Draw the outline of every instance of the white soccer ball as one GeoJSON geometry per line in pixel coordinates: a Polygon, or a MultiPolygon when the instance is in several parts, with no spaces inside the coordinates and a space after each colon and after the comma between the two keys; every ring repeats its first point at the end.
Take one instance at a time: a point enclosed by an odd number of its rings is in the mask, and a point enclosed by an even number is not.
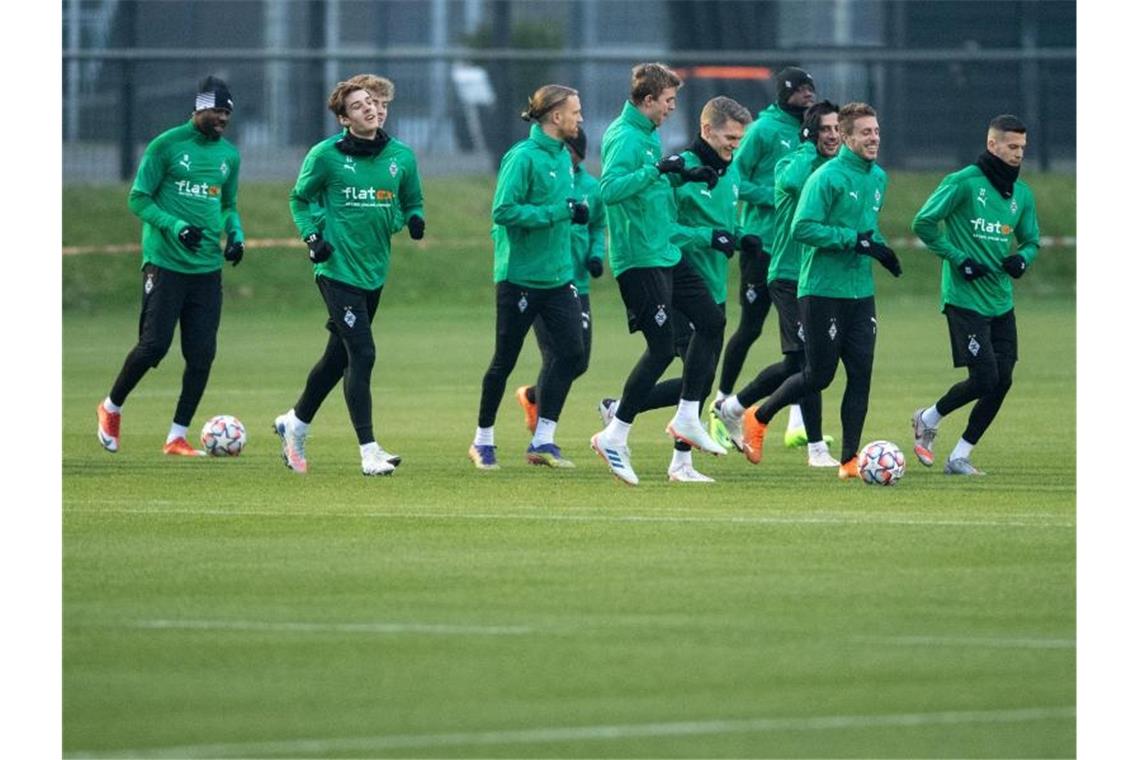
{"type": "Polygon", "coordinates": [[[858,468],[861,478],[866,484],[873,485],[892,486],[897,484],[904,476],[906,467],[905,458],[902,452],[894,443],[883,440],[878,440],[867,444],[860,453],[858,459],[858,468]]]}
{"type": "Polygon", "coordinates": [[[206,422],[201,433],[201,442],[207,453],[213,456],[238,456],[245,447],[247,440],[245,427],[237,418],[230,415],[217,415],[206,422]]]}

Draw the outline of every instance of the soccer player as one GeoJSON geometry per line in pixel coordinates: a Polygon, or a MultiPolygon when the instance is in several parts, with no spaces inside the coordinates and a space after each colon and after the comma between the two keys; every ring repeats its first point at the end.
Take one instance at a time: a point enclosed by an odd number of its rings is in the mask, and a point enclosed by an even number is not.
{"type": "Polygon", "coordinates": [[[618,411],[604,429],[592,437],[591,445],[618,479],[635,486],[639,480],[631,465],[627,436],[636,414],[643,409],[652,389],[674,357],[674,330],[677,319],[687,319],[695,331],[686,351],[678,410],[666,428],[669,434],[707,452],[720,455],[727,453],[702,427],[698,415],[701,398],[714,370],[726,320],[699,274],[682,259],[680,250],[670,239],[676,219],[673,187],[686,181],[713,183],[708,167],[690,168],[679,154],[662,158],[658,128],[676,107],[676,94],[682,80],[670,69],[660,63],[644,63],[632,68],[631,97],[603,135],[601,197],[606,205],[610,232],[610,263],[627,310],[630,332],[641,332],[647,347],[625,382],[618,411]]]}
{"type": "Polygon", "coordinates": [[[347,409],[359,443],[363,475],[390,475],[401,460],[378,445],[373,431],[370,381],[376,355],[372,329],[390,263],[390,237],[406,224],[411,239],[421,240],[425,231],[422,189],[413,150],[380,129],[382,107],[359,81],[338,82],[327,102],[343,131],[316,144],[307,154],[289,200],[295,225],[308,247],[317,286],[330,316],[325,325],[330,334],[325,350],[311,370],[295,407],[275,419],[274,429],[281,438],[284,464],[299,475],[309,471],[305,448],[309,427],[325,398],[342,378],[347,409]],[[324,208],[323,226],[318,227],[313,205],[324,208]]]}
{"type": "MultiPolygon", "coordinates": [[[[736,220],[739,179],[732,157],[752,117],[748,110],[731,98],[720,96],[707,101],[700,114],[700,133],[681,155],[687,168],[708,167],[716,177],[709,184],[687,183],[674,188],[677,218],[671,240],[680,248],[683,260],[700,275],[723,316],[727,297],[728,261],[734,253],[739,237],[736,220]]],[[[672,461],[667,471],[669,480],[675,482],[714,482],[711,478],[696,470],[692,463],[691,444],[676,439],[672,461]]],[[[674,378],[655,384],[642,411],[676,405],[680,399],[682,379],[674,378]]],[[[674,326],[675,354],[685,358],[693,330],[686,321],[674,326]]],[[[616,399],[603,399],[599,408],[604,422],[608,423],[620,406],[616,399]]],[[[702,405],[711,390],[713,375],[711,371],[699,400],[702,405]]],[[[741,247],[758,246],[758,239],[740,241],[741,247]]],[[[718,441],[724,448],[732,443],[718,441]]]]}
{"type": "Polygon", "coordinates": [[[571,225],[587,225],[590,207],[574,194],[572,162],[564,140],[578,136],[582,120],[580,99],[575,89],[551,83],[536,90],[521,117],[532,124],[529,136],[508,149],[501,162],[492,208],[492,237],[494,244],[494,281],[496,285],[496,337],[494,354],[483,379],[476,433],[468,454],[478,469],[498,468],[493,424],[509,378],[533,321],[541,314],[544,330],[540,340],[543,359],[536,399],[536,426],[525,456],[529,463],[557,468],[573,467],[554,440],[558,419],[574,378],[581,374],[583,357],[582,307],[573,283],[574,267],[571,258],[571,225]]]}
{"type": "MultiPolygon", "coordinates": [[[[803,245],[792,239],[792,222],[804,184],[812,173],[839,152],[838,106],[826,100],[813,104],[806,112],[798,149],[777,161],[774,176],[775,221],[771,246],[772,256],[767,276],[769,295],[778,315],[783,359],[764,369],[742,391],[714,404],[714,410],[726,428],[740,434],[743,415],[748,408],[777,389],[785,379],[804,369],[804,345],[798,311],[797,292],[803,245]]],[[[821,431],[821,394],[808,393],[800,402],[808,442],[808,464],[815,467],[837,467],[840,463],[829,454],[827,442],[821,431]]],[[[732,444],[738,448],[743,445],[739,437],[732,444]]]]}
{"type": "Polygon", "coordinates": [[[926,467],[934,464],[933,443],[941,418],[976,400],[963,434],[949,456],[943,472],[954,475],[984,475],[970,461],[971,452],[995,418],[1012,384],[1012,372],[1018,357],[1012,279],[1020,278],[1037,256],[1039,237],[1034,194],[1018,176],[1027,141],[1027,127],[1014,115],[999,115],[989,122],[985,150],[974,164],[945,177],[917,214],[911,227],[933,253],[942,258],[941,305],[949,326],[953,366],[967,368],[968,375],[931,406],[918,409],[913,416],[916,456],[926,467]],[[1010,254],[1011,236],[1017,237],[1017,252],[1010,254]]]}
{"type": "Polygon", "coordinates": [[[129,195],[129,209],[142,220],[142,254],[143,290],[138,342],[128,354],[107,398],[97,406],[98,438],[108,452],[117,452],[120,444],[121,410],[131,392],[149,369],[158,366],[172,343],[175,326],[180,324],[182,353],[186,362],[180,395],[163,451],[167,455],[204,456],[187,441],[187,430],[204,391],[214,357],[222,303],[221,267],[226,260],[236,266],[244,256],[244,236],[237,210],[239,154],[235,146],[223,137],[233,111],[233,100],[225,82],[209,75],[199,85],[190,121],[162,133],[147,145],[129,195]],[[223,251],[220,243],[223,230],[228,235],[223,251]]]}
{"type": "MultiPolygon", "coordinates": [[[[741,274],[739,297],[741,312],[739,326],[726,343],[716,401],[720,401],[732,393],[750,348],[760,335],[771,304],[767,281],[773,244],[775,219],[774,170],[779,159],[796,148],[804,113],[815,101],[815,82],[809,73],[797,67],[787,67],[776,74],[777,101],[762,111],[745,134],[735,158],[741,177],[742,222],[744,234],[759,238],[762,247],[743,250],[739,261],[741,274]]],[[[807,442],[799,405],[793,405],[789,415],[785,445],[800,446],[807,442]]],[[[709,429],[719,434],[720,422],[710,408],[709,429]]]]}
{"type": "MultiPolygon", "coordinates": [[[[602,276],[604,269],[603,263],[606,253],[606,225],[605,208],[598,196],[598,181],[583,166],[587,151],[586,131],[579,129],[578,135],[563,140],[569,149],[573,167],[572,197],[581,199],[589,208],[589,221],[587,225],[572,225],[570,237],[573,268],[573,283],[580,300],[583,349],[583,357],[579,366],[580,373],[584,373],[588,367],[592,344],[592,317],[589,298],[590,280],[602,276]]],[[[541,373],[535,385],[522,386],[515,391],[516,398],[523,410],[525,423],[531,434],[535,432],[538,418],[537,399],[537,386],[543,383],[541,373]]],[[[535,318],[534,327],[540,348],[545,351],[551,340],[541,315],[535,318]]],[[[554,357],[548,357],[543,362],[544,369],[554,357]]]]}
{"type": "Polygon", "coordinates": [[[785,406],[829,386],[842,360],[847,380],[840,412],[843,431],[842,449],[838,474],[840,479],[859,478],[856,457],[867,411],[877,328],[873,276],[869,259],[875,258],[895,277],[901,276],[901,265],[895,253],[884,244],[877,220],[885,198],[887,175],[876,163],[881,137],[875,110],[865,103],[850,103],[840,108],[838,121],[843,143],[836,157],[819,168],[806,181],[792,221],[792,239],[804,245],[798,284],[799,318],[804,330],[805,368],[787,379],[752,413],[744,414],[741,436],[745,455],[753,464],[760,463],[767,425],[776,413],[785,406]]]}

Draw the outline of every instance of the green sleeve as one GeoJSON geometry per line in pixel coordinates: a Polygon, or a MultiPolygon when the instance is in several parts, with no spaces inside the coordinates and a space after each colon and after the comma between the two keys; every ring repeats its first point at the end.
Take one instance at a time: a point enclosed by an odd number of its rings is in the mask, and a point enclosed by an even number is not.
{"type": "Polygon", "coordinates": [[[526,203],[530,182],[529,173],[532,161],[524,152],[519,151],[507,156],[500,170],[492,207],[492,221],[499,226],[535,229],[552,226],[554,223],[570,219],[571,215],[569,205],[565,202],[542,206],[526,203]]]}
{"type": "Polygon", "coordinates": [[[912,230],[933,253],[957,266],[967,258],[967,254],[954,246],[945,231],[943,223],[954,211],[960,203],[961,190],[965,185],[947,177],[935,190],[919,210],[912,223],[912,230]]]}
{"type": "Polygon", "coordinates": [[[190,223],[162,210],[155,202],[155,196],[166,174],[166,164],[162,147],[153,143],[147,147],[142,158],[133,184],[130,190],[128,201],[129,209],[143,221],[155,227],[175,235],[190,223]]]}
{"type": "Polygon", "coordinates": [[[753,176],[762,173],[756,171],[761,161],[761,153],[765,146],[763,136],[758,126],[754,130],[752,139],[743,140],[734,159],[740,167],[740,181],[739,200],[756,205],[765,205],[770,206],[774,204],[774,193],[772,177],[753,176]]]}
{"type": "Polygon", "coordinates": [[[587,260],[594,258],[605,259],[606,249],[606,212],[604,203],[596,202],[590,206],[589,237],[589,244],[587,260]]]}
{"type": "Polygon", "coordinates": [[[612,205],[620,203],[636,195],[655,183],[661,175],[654,164],[643,164],[643,151],[627,139],[615,145],[609,160],[604,162],[603,171],[600,180],[600,194],[604,203],[612,205]]]}
{"type": "Polygon", "coordinates": [[[836,190],[831,183],[823,179],[818,173],[809,178],[805,185],[792,222],[792,236],[795,241],[823,251],[847,251],[854,248],[858,232],[848,227],[829,225],[826,221],[836,190]]]}
{"type": "Polygon", "coordinates": [[[413,215],[424,218],[424,205],[421,181],[415,156],[409,150],[408,155],[408,164],[403,174],[398,192],[402,212],[405,219],[413,215]]]}
{"type": "Polygon", "coordinates": [[[1039,249],[1039,229],[1034,196],[1027,192],[1026,201],[1026,207],[1015,229],[1015,234],[1019,244],[1018,253],[1024,257],[1027,264],[1031,264],[1037,257],[1039,249]]]}
{"type": "Polygon", "coordinates": [[[235,157],[232,168],[225,183],[223,184],[221,194],[221,210],[224,228],[227,234],[227,243],[244,242],[244,234],[237,208],[238,184],[238,179],[240,167],[240,159],[235,157]]]}
{"type": "Polygon", "coordinates": [[[320,233],[320,227],[312,212],[312,205],[318,203],[323,188],[326,182],[324,163],[320,159],[319,146],[312,148],[304,160],[297,180],[290,194],[290,208],[294,223],[303,239],[314,233],[320,233]]]}
{"type": "Polygon", "coordinates": [[[682,249],[704,249],[710,247],[713,232],[712,228],[687,226],[674,221],[671,225],[670,242],[682,249]]]}

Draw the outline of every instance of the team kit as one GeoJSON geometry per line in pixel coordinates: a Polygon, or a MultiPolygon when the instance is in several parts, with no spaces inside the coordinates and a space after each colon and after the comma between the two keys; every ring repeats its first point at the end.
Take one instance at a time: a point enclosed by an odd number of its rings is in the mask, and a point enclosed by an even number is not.
{"type": "MultiPolygon", "coordinates": [[[[558,421],[573,383],[588,369],[592,342],[590,283],[610,269],[626,310],[628,329],[645,340],[617,396],[598,402],[602,425],[589,444],[619,482],[638,485],[628,438],[638,413],[663,408],[675,410],[665,429],[674,442],[666,477],[673,482],[713,482],[694,467],[693,449],[717,456],[738,450],[751,463],[760,465],[774,415],[789,409],[783,445],[806,448],[808,467],[836,469],[839,479],[860,479],[860,445],[868,406],[876,339],[875,264],[899,278],[903,267],[878,227],[889,178],[877,162],[881,136],[875,108],[863,102],[837,104],[817,97],[815,79],[805,70],[791,66],[775,74],[776,100],[757,115],[729,97],[715,96],[701,108],[698,132],[684,151],[664,156],[658,130],[676,108],[682,78],[662,63],[633,66],[629,97],[602,136],[600,177],[584,168],[588,148],[577,90],[553,83],[535,90],[521,115],[531,130],[502,157],[490,214],[496,313],[494,351],[482,380],[477,422],[467,456],[478,470],[499,469],[494,421],[527,336],[533,330],[542,358],[537,378],[513,391],[532,436],[524,458],[536,467],[573,468],[556,441],[558,421]],[[740,378],[745,359],[774,309],[782,357],[750,378],[740,378]],[[838,442],[822,431],[822,392],[832,384],[841,363],[845,374],[838,442]],[[740,270],[738,323],[726,339],[729,264],[736,257],[740,270]],[[680,376],[664,377],[679,357],[680,376]]],[[[414,151],[383,130],[396,87],[388,78],[363,73],[336,84],[326,103],[342,129],[309,149],[289,197],[290,213],[312,263],[315,284],[327,311],[328,343],[309,371],[293,406],[273,421],[287,469],[307,473],[306,443],[314,418],[330,392],[341,383],[365,476],[391,475],[402,459],[380,446],[373,431],[371,377],[376,358],[373,326],[388,274],[392,235],[426,236],[423,194],[414,151]]],[[[186,369],[163,453],[174,456],[206,456],[188,440],[188,430],[209,379],[221,314],[223,265],[242,262],[246,241],[236,203],[241,154],[224,136],[235,106],[226,82],[210,75],[199,84],[191,117],[148,143],[129,193],[128,207],[142,222],[142,300],[138,338],[97,410],[99,442],[107,452],[119,451],[123,405],[147,371],[163,361],[178,326],[186,369]]],[[[947,322],[953,364],[967,375],[913,414],[913,452],[923,466],[935,465],[934,442],[944,416],[971,404],[964,432],[945,456],[946,475],[982,476],[970,457],[1010,391],[1018,352],[1012,281],[1022,276],[1038,256],[1039,232],[1033,192],[1019,177],[1028,131],[1018,117],[1004,113],[991,120],[977,161],[944,177],[913,218],[912,230],[941,263],[940,305],[947,322]]],[[[224,419],[219,434],[237,422],[224,419]]]]}

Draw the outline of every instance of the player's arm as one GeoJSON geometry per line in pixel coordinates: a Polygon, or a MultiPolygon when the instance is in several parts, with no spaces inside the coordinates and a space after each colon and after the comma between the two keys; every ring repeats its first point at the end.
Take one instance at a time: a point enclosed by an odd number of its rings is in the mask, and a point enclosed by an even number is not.
{"type": "Polygon", "coordinates": [[[164,145],[152,143],[146,148],[128,196],[128,208],[141,220],[174,236],[191,223],[169,213],[159,207],[155,201],[155,197],[167,172],[167,164],[164,145]]]}
{"type": "Polygon", "coordinates": [[[418,165],[414,155],[410,150],[406,153],[407,159],[407,165],[404,169],[398,190],[401,214],[409,230],[409,234],[412,239],[418,240],[422,239],[425,231],[426,223],[421,179],[418,170],[418,165]]]}
{"type": "Polygon", "coordinates": [[[761,166],[764,152],[769,149],[767,136],[757,125],[742,141],[733,160],[738,161],[740,168],[740,180],[739,199],[748,203],[759,206],[774,206],[774,185],[772,173],[763,171],[761,166]]]}
{"type": "Polygon", "coordinates": [[[912,230],[933,253],[957,266],[967,259],[968,255],[953,245],[945,231],[944,222],[955,210],[961,202],[965,185],[951,178],[946,178],[935,190],[916,214],[911,226],[912,230]]]}
{"type": "Polygon", "coordinates": [[[603,169],[599,184],[601,200],[606,204],[615,204],[620,203],[640,193],[655,183],[661,175],[655,164],[645,162],[643,150],[633,141],[627,138],[610,146],[607,155],[603,157],[603,169]]]}
{"type": "Polygon", "coordinates": [[[501,166],[492,206],[492,221],[498,225],[526,229],[537,229],[551,226],[556,223],[567,221],[571,218],[571,208],[565,199],[552,204],[538,205],[528,202],[528,194],[531,184],[532,161],[522,151],[507,154],[501,166]]]}
{"type": "Polygon", "coordinates": [[[224,229],[227,235],[228,243],[244,242],[244,233],[237,207],[238,183],[240,168],[240,157],[235,157],[229,174],[221,190],[221,211],[224,229]]]}
{"type": "Polygon", "coordinates": [[[1018,241],[1018,254],[1024,258],[1027,265],[1032,264],[1037,257],[1039,250],[1039,242],[1040,238],[1038,220],[1035,203],[1035,199],[1032,193],[1027,193],[1025,208],[1015,228],[1015,235],[1018,241]]]}
{"type": "Polygon", "coordinates": [[[327,171],[317,146],[310,150],[302,164],[299,175],[289,197],[290,209],[294,223],[302,239],[321,234],[321,225],[313,213],[313,207],[317,202],[327,181],[327,171]]]}
{"type": "Polygon", "coordinates": [[[792,238],[797,242],[816,248],[818,253],[835,252],[848,252],[853,250],[859,232],[853,228],[828,223],[829,215],[837,194],[843,192],[843,188],[836,185],[815,173],[805,183],[792,223],[792,238]]]}
{"type": "Polygon", "coordinates": [[[607,217],[605,205],[601,200],[598,193],[594,191],[589,199],[590,210],[589,227],[589,249],[587,260],[593,258],[604,259],[606,254],[607,217]]]}

